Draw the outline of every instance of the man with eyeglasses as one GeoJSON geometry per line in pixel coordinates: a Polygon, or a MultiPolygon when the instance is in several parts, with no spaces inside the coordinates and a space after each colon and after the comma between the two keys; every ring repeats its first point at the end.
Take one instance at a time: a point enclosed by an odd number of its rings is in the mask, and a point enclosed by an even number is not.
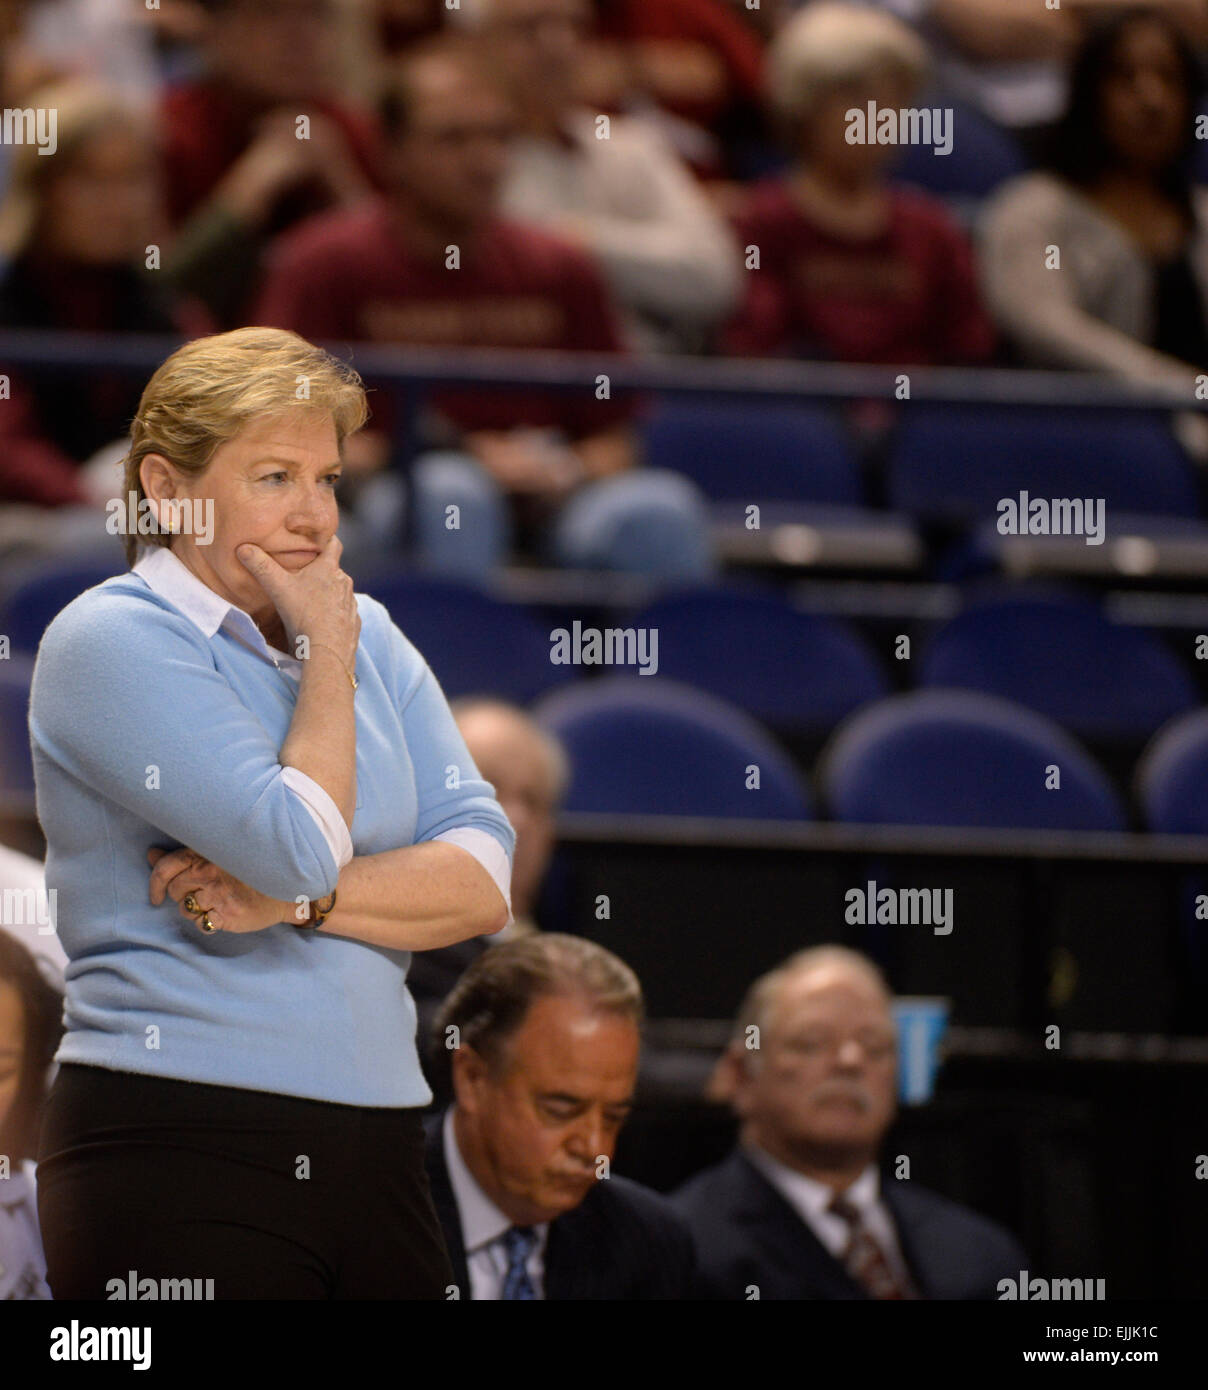
{"type": "Polygon", "coordinates": [[[691,1179],[672,1200],[693,1231],[705,1296],[720,1299],[995,1299],[997,1282],[1027,1268],[1027,1260],[1013,1236],[995,1223],[910,1181],[881,1176],[876,1160],[894,1114],[896,1099],[896,1042],[889,987],[873,962],[846,947],[824,946],[800,952],[753,983],[739,1012],[732,1040],[715,1073],[713,1095],[730,1101],[740,1121],[739,1146],[726,1160],[691,1179]]]}

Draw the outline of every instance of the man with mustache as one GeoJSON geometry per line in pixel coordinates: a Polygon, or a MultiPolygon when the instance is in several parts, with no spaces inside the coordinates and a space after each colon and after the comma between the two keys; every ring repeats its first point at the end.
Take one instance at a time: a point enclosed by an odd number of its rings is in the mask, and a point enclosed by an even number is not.
{"type": "Polygon", "coordinates": [[[824,946],[800,952],[753,983],[711,1085],[714,1098],[729,1100],[740,1120],[739,1146],[726,1160],[691,1179],[671,1200],[693,1229],[704,1296],[721,1299],[995,1299],[997,1281],[1027,1267],[1027,1260],[1013,1236],[1000,1226],[910,1181],[879,1173],[877,1154],[895,1113],[896,1042],[889,987],[871,960],[841,946],[824,946]]]}
{"type": "Polygon", "coordinates": [[[631,969],[608,951],[584,939],[553,933],[534,933],[494,946],[470,966],[445,1001],[436,1025],[436,1046],[448,1050],[456,1102],[427,1126],[426,1160],[434,1203],[445,1235],[456,1282],[447,1296],[479,1300],[683,1299],[693,1296],[692,1239],[664,1197],[610,1172],[612,1156],[636,1083],[643,1004],[640,986],[631,969]]]}

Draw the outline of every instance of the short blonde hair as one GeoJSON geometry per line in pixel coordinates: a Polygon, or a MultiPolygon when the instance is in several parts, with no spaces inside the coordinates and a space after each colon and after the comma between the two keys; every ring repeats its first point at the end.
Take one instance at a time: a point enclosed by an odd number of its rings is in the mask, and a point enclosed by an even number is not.
{"type": "Polygon", "coordinates": [[[858,5],[819,0],[803,8],[780,30],[770,49],[768,60],[767,92],[774,111],[789,129],[799,128],[826,91],[836,86],[887,69],[904,76],[913,92],[921,87],[927,76],[929,64],[926,45],[906,24],[887,12],[858,5]]]}
{"type": "MultiPolygon", "coordinates": [[[[252,327],[196,339],[179,348],[157,369],[144,390],[131,427],[131,446],[124,460],[125,494],[136,493],[136,511],[145,497],[139,472],[144,457],[155,452],[164,455],[189,478],[202,476],[219,447],[239,434],[253,419],[278,415],[301,406],[331,417],[339,444],[362,427],[369,414],[362,380],[351,367],[292,332],[273,328],[252,327]]],[[[171,534],[161,529],[140,537],[130,527],[123,539],[128,564],[134,565],[139,544],[170,546],[171,534]]]]}

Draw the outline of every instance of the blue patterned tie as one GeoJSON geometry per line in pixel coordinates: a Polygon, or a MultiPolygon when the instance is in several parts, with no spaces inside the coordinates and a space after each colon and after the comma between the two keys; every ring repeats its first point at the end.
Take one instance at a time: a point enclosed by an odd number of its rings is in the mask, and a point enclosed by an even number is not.
{"type": "Polygon", "coordinates": [[[535,1300],[537,1296],[527,1270],[527,1260],[537,1241],[537,1234],[533,1227],[511,1227],[503,1236],[508,1262],[502,1294],[503,1300],[535,1300]]]}

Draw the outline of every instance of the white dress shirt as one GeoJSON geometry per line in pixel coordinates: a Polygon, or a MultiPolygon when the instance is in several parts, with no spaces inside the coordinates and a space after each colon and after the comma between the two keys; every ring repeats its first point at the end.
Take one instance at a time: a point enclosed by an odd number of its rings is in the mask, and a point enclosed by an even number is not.
{"type": "MultiPolygon", "coordinates": [[[[514,1224],[489,1198],[470,1172],[459,1150],[453,1128],[454,1106],[450,1106],[444,1117],[442,1134],[445,1159],[458,1212],[471,1287],[469,1293],[472,1300],[498,1300],[502,1297],[508,1266],[508,1257],[503,1237],[514,1224]]],[[[529,1277],[538,1298],[543,1298],[544,1255],[550,1223],[542,1223],[534,1227],[537,1237],[526,1263],[529,1277]]]]}
{"type": "MultiPolygon", "coordinates": [[[[248,613],[220,596],[200,579],[166,546],[147,546],[131,571],[141,577],[155,593],[169,602],[194,623],[209,640],[222,627],[263,656],[294,682],[300,682],[303,662],[270,646],[248,613]]],[[[333,798],[314,780],[294,767],[282,767],[284,785],[302,801],[323,834],[340,869],[355,856],[349,828],[333,798]]],[[[504,897],[511,922],[510,865],[504,848],[489,833],[473,827],[456,827],[432,837],[433,841],[444,841],[462,847],[486,869],[504,897]]]]}
{"type": "Polygon", "coordinates": [[[16,1164],[8,1179],[0,1179],[0,1300],[50,1300],[53,1296],[46,1282],[46,1266],[39,1229],[37,1211],[35,1165],[29,1160],[16,1164]]]}
{"type": "MultiPolygon", "coordinates": [[[[833,1188],[790,1168],[755,1146],[749,1145],[743,1148],[744,1154],[782,1195],[829,1253],[841,1263],[852,1229],[845,1219],[827,1210],[835,1195],[833,1188]]],[[[915,1283],[903,1256],[891,1213],[880,1196],[879,1175],[876,1165],[871,1163],[842,1195],[859,1212],[864,1226],[880,1248],[898,1281],[909,1286],[915,1283]]]]}
{"type": "Polygon", "coordinates": [[[68,962],[58,938],[46,888],[43,862],[0,843],[0,894],[8,890],[21,895],[20,899],[9,900],[20,903],[19,920],[2,922],[3,929],[23,944],[31,953],[45,978],[61,992],[64,988],[64,977],[68,962]],[[39,920],[43,915],[50,919],[45,924],[39,920]]]}

